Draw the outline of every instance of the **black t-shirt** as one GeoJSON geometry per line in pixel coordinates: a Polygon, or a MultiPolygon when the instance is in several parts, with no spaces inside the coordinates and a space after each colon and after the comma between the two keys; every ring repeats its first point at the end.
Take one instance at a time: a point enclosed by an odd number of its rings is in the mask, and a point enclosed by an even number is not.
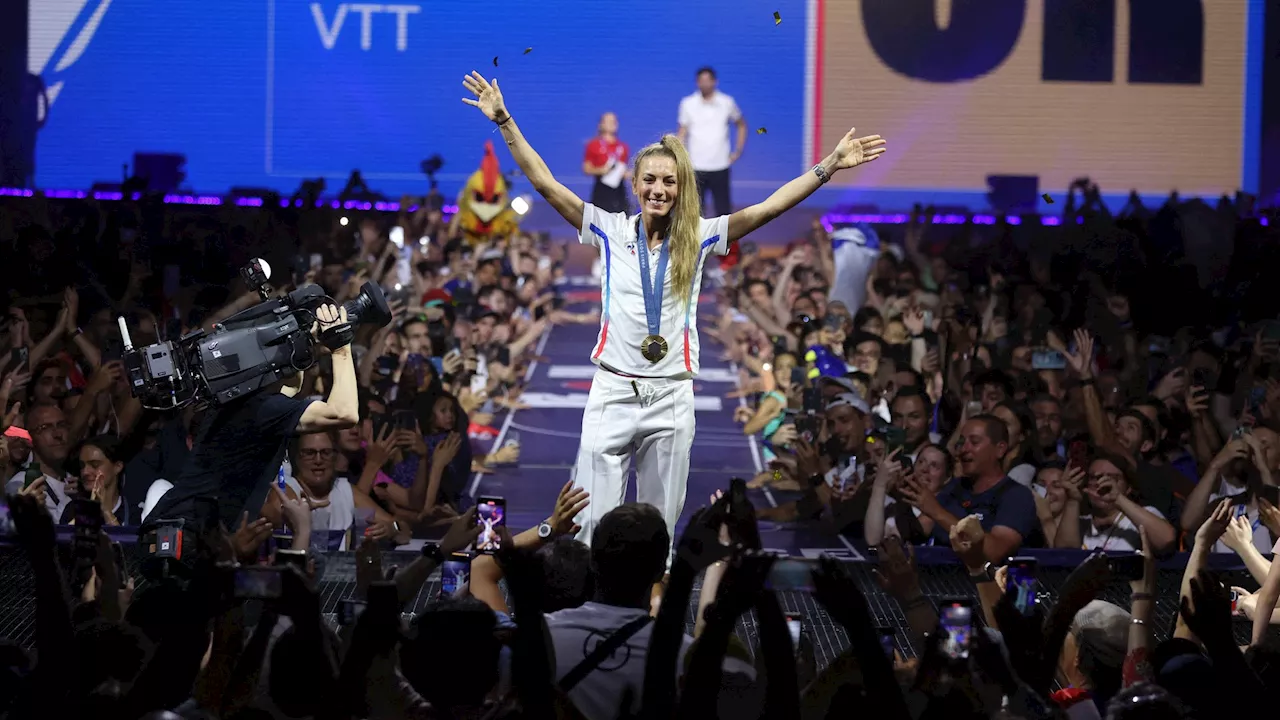
{"type": "Polygon", "coordinates": [[[159,519],[180,517],[192,520],[193,500],[200,498],[217,498],[221,521],[231,530],[237,526],[240,514],[247,509],[254,515],[261,505],[282,462],[288,438],[296,434],[297,425],[306,407],[314,400],[291,398],[275,392],[259,392],[233,403],[210,409],[195,434],[190,455],[170,490],[157,505],[149,517],[159,519]]]}
{"type": "Polygon", "coordinates": [[[149,488],[158,479],[170,480],[179,477],[190,453],[187,443],[187,428],[180,416],[171,418],[161,426],[153,447],[141,451],[126,463],[122,492],[130,508],[131,516],[136,520],[141,518],[149,488]]]}

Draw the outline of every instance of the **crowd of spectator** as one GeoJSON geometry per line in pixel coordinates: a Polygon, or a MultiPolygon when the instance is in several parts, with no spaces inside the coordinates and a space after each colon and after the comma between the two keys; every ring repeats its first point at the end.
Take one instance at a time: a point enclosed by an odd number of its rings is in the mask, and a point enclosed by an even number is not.
{"type": "MultiPolygon", "coordinates": [[[[743,432],[762,437],[770,465],[756,478],[731,483],[690,519],[668,569],[669,529],[654,507],[626,503],[604,516],[589,548],[571,537],[588,498],[566,483],[541,526],[502,539],[500,552],[473,556],[468,577],[406,623],[401,612],[443,561],[471,547],[480,531],[468,478],[518,460],[519,445],[485,448],[494,411],[519,408],[523,367],[552,323],[598,323],[597,313],[565,307],[565,248],[524,233],[476,247],[460,241],[433,199],[405,200],[399,217],[310,210],[168,206],[155,202],[14,201],[0,208],[0,265],[11,270],[0,387],[11,542],[25,550],[36,585],[36,655],[11,644],[0,667],[0,716],[441,718],[846,717],[861,711],[888,717],[1187,717],[1219,709],[1256,711],[1280,683],[1267,630],[1280,590],[1280,569],[1267,560],[1280,537],[1280,320],[1267,283],[1280,264],[1269,230],[1233,205],[1176,200],[1150,212],[1135,201],[1113,217],[1087,182],[1068,195],[1061,223],[931,224],[935,210],[918,208],[898,238],[893,227],[820,223],[776,259],[745,242],[738,263],[718,270],[720,300],[700,326],[742,370],[743,432]],[[393,323],[359,329],[353,347],[360,389],[358,425],[294,437],[260,516],[199,530],[182,577],[133,578],[105,534],[59,551],[53,526],[78,520],[85,501],[95,502],[105,525],[143,525],[188,458],[202,411],[147,411],[129,394],[114,318],[124,317],[136,345],[213,325],[260,300],[235,274],[251,257],[266,257],[277,270],[275,293],[316,282],[339,304],[372,279],[392,298],[393,323]],[[804,662],[769,577],[776,558],[761,551],[759,520],[815,525],[878,550],[881,587],[899,602],[917,658],[886,652],[861,589],[836,560],[812,563],[812,594],[851,642],[825,669],[804,662]],[[1117,566],[1094,554],[1069,577],[1053,606],[1031,606],[1010,586],[1008,560],[1024,548],[1081,548],[1142,558],[1127,609],[1097,599],[1117,566]],[[910,548],[924,543],[951,547],[977,587],[972,637],[947,625],[954,618],[923,595],[910,548]],[[322,617],[315,561],[331,550],[354,552],[359,600],[335,631],[322,617]],[[1175,638],[1156,645],[1151,632],[1157,557],[1189,549],[1175,638]],[[1225,588],[1207,568],[1212,552],[1235,552],[1261,589],[1225,588]],[[407,567],[383,569],[381,550],[434,538],[407,567]],[[244,592],[243,573],[260,568],[280,579],[274,592],[244,592]],[[743,614],[754,613],[760,646],[748,648],[734,632],[743,614]],[[1254,621],[1252,644],[1241,649],[1231,631],[1233,613],[1254,621]],[[754,508],[750,491],[765,486],[783,502],[754,508]],[[695,606],[693,635],[684,633],[689,605],[695,606]]],[[[334,381],[324,357],[301,378],[301,393],[323,399],[334,381]]]]}

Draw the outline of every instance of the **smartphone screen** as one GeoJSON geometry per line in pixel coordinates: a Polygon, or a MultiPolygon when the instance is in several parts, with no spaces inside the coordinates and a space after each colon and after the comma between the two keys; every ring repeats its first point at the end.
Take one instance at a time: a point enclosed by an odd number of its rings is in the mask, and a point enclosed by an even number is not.
{"type": "Polygon", "coordinates": [[[392,375],[399,365],[399,361],[397,357],[393,355],[385,355],[377,359],[377,370],[380,375],[392,375]]]}
{"type": "Polygon", "coordinates": [[[469,582],[471,559],[470,555],[463,553],[454,553],[443,564],[441,578],[441,595],[452,595],[469,582]]]}
{"type": "Polygon", "coordinates": [[[1066,368],[1067,364],[1066,358],[1061,352],[1050,349],[1034,350],[1032,357],[1032,370],[1061,370],[1066,368]]]}
{"type": "Polygon", "coordinates": [[[972,629],[972,608],[968,601],[954,601],[945,604],[941,609],[940,622],[940,628],[945,634],[943,641],[943,650],[946,655],[953,660],[963,660],[969,657],[972,629]]]}
{"type": "Polygon", "coordinates": [[[816,443],[820,433],[820,421],[818,416],[805,413],[797,417],[795,421],[795,425],[798,437],[810,445],[814,445],[816,443]]]}
{"type": "Polygon", "coordinates": [[[1088,445],[1086,441],[1080,440],[1072,441],[1068,450],[1068,458],[1071,466],[1082,469],[1087,469],[1088,463],[1088,445]]]}
{"type": "Polygon", "coordinates": [[[793,649],[798,652],[800,643],[800,639],[802,630],[803,616],[798,614],[790,613],[786,613],[786,619],[789,633],[790,633],[793,649]]]}
{"type": "Polygon", "coordinates": [[[1131,582],[1143,579],[1145,560],[1141,553],[1133,552],[1124,554],[1110,555],[1108,559],[1112,573],[1118,580],[1131,582]]]}
{"type": "Polygon", "coordinates": [[[887,656],[891,661],[895,659],[896,641],[896,629],[882,627],[877,630],[882,648],[887,656]]]}
{"type": "Polygon", "coordinates": [[[477,508],[476,521],[481,530],[480,534],[475,543],[476,551],[486,554],[494,554],[501,549],[501,542],[498,532],[499,528],[505,526],[505,499],[501,497],[483,496],[477,500],[477,508]]]}
{"type": "Polygon", "coordinates": [[[233,596],[238,599],[277,599],[281,597],[282,591],[282,580],[280,568],[274,567],[251,566],[235,569],[233,585],[233,596]]]}
{"type": "Polygon", "coordinates": [[[25,369],[29,358],[29,352],[28,348],[24,346],[11,349],[11,354],[10,361],[7,367],[10,373],[17,369],[25,369]]]}
{"type": "Polygon", "coordinates": [[[812,592],[813,588],[812,575],[816,561],[805,558],[785,557],[779,557],[772,565],[765,583],[766,589],[812,592]]]}
{"type": "Polygon", "coordinates": [[[396,411],[394,415],[395,429],[400,430],[414,430],[416,427],[416,421],[413,411],[403,410],[396,411]]]}
{"type": "Polygon", "coordinates": [[[1008,579],[1005,593],[1013,593],[1014,604],[1018,611],[1025,616],[1032,616],[1035,611],[1037,599],[1037,562],[1035,558],[1027,557],[1017,557],[1012,560],[1008,567],[1008,579]]]}
{"type": "Polygon", "coordinates": [[[794,367],[791,371],[790,381],[792,385],[797,387],[802,386],[805,382],[805,369],[798,367],[794,367]]]}
{"type": "Polygon", "coordinates": [[[9,510],[7,498],[0,492],[0,546],[7,546],[16,540],[16,529],[13,523],[9,510]]]}
{"type": "Polygon", "coordinates": [[[340,626],[347,627],[354,625],[365,609],[366,603],[356,600],[344,599],[339,601],[337,615],[337,619],[340,626]]]}

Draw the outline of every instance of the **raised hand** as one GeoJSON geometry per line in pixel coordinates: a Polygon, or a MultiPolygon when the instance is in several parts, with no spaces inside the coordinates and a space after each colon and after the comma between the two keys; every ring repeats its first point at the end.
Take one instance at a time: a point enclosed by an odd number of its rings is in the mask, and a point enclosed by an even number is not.
{"type": "Polygon", "coordinates": [[[1227,590],[1211,571],[1203,569],[1190,582],[1190,597],[1185,596],[1181,598],[1180,613],[1190,630],[1202,641],[1208,645],[1229,646],[1234,644],[1232,628],[1230,598],[1227,590]]]}
{"type": "Polygon", "coordinates": [[[278,500],[281,512],[286,523],[297,536],[310,531],[311,511],[310,505],[306,500],[290,496],[277,485],[273,483],[272,488],[278,500]]]}
{"type": "Polygon", "coordinates": [[[476,99],[462,98],[464,103],[480,109],[490,121],[499,123],[505,122],[509,117],[496,77],[490,82],[477,72],[473,71],[468,75],[464,76],[463,85],[476,99]]]}
{"type": "Polygon", "coordinates": [[[574,519],[590,504],[590,494],[583,488],[576,488],[571,479],[562,488],[557,499],[552,515],[548,520],[553,532],[560,535],[568,535],[575,534],[581,530],[581,526],[575,523],[574,519]]]}
{"type": "Polygon", "coordinates": [[[680,538],[676,548],[677,562],[681,562],[696,574],[726,557],[730,551],[728,544],[728,530],[724,523],[728,514],[728,498],[723,496],[717,496],[709,508],[702,508],[695,512],[680,538]]]}
{"type": "Polygon", "coordinates": [[[836,163],[837,169],[849,169],[875,160],[886,151],[886,142],[880,135],[875,135],[860,137],[855,136],[856,128],[851,128],[841,140],[831,155],[836,163]]]}
{"type": "Polygon", "coordinates": [[[886,537],[878,548],[879,566],[871,570],[879,586],[895,598],[912,598],[920,593],[919,577],[916,569],[913,547],[896,536],[886,537]]]}
{"type": "Polygon", "coordinates": [[[455,459],[462,443],[461,435],[455,432],[450,432],[445,439],[438,443],[432,453],[432,465],[442,468],[446,467],[451,462],[455,459]]]}
{"type": "Polygon", "coordinates": [[[1082,490],[1085,484],[1087,477],[1085,470],[1072,464],[1068,464],[1061,478],[1060,483],[1068,499],[1078,501],[1082,500],[1082,490]]]}
{"type": "Polygon", "coordinates": [[[1074,333],[1076,348],[1076,353],[1065,352],[1069,367],[1082,379],[1092,378],[1092,362],[1094,346],[1093,338],[1086,329],[1076,329],[1074,333]]]}
{"type": "MultiPolygon", "coordinates": [[[[446,557],[473,545],[480,533],[481,528],[476,522],[476,507],[474,506],[454,520],[438,546],[441,551],[446,557]]],[[[502,543],[504,548],[512,545],[505,536],[502,543]]]]}
{"type": "Polygon", "coordinates": [[[950,533],[950,542],[953,550],[970,570],[980,569],[985,566],[986,558],[984,551],[985,531],[981,526],[979,518],[975,515],[970,515],[963,518],[952,527],[950,533]]]}
{"type": "Polygon", "coordinates": [[[367,449],[366,461],[376,467],[382,467],[392,456],[396,448],[396,436],[393,427],[388,422],[367,449]]]}
{"type": "Polygon", "coordinates": [[[818,562],[818,566],[813,572],[814,596],[823,606],[831,617],[845,627],[850,627],[870,620],[870,614],[864,597],[853,579],[839,562],[827,556],[821,556],[818,562]]]}
{"type": "Polygon", "coordinates": [[[249,561],[257,557],[261,544],[272,535],[272,525],[270,520],[260,517],[250,523],[248,519],[248,512],[243,512],[238,526],[234,533],[226,535],[228,542],[228,547],[234,557],[222,559],[229,560],[249,561]]]}
{"type": "Polygon", "coordinates": [[[1196,532],[1195,539],[1196,545],[1206,550],[1211,550],[1212,546],[1223,536],[1232,517],[1233,507],[1231,498],[1223,498],[1217,506],[1196,532]]]}
{"type": "Polygon", "coordinates": [[[758,599],[766,590],[766,583],[775,558],[772,554],[748,552],[736,557],[732,562],[721,583],[715,602],[717,609],[734,618],[738,617],[755,606],[758,599]]]}
{"type": "Polygon", "coordinates": [[[1247,516],[1242,515],[1232,518],[1227,524],[1222,539],[1223,543],[1234,552],[1238,553],[1244,548],[1253,544],[1253,531],[1247,516]]]}

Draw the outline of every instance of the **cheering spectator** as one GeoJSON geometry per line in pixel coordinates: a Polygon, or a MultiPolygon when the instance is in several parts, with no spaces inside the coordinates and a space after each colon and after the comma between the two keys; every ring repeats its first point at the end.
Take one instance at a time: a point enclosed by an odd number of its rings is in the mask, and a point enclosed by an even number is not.
{"type": "Polygon", "coordinates": [[[6,492],[13,495],[42,477],[44,481],[45,501],[50,513],[60,518],[77,490],[77,478],[67,470],[66,464],[70,453],[69,425],[63,412],[57,405],[48,403],[31,407],[26,413],[25,424],[30,430],[33,459],[25,471],[14,476],[6,485],[6,492]]]}
{"type": "Polygon", "coordinates": [[[1091,515],[1081,515],[1079,502],[1070,500],[1066,503],[1056,531],[1054,545],[1058,547],[1110,551],[1136,551],[1142,548],[1139,528],[1145,531],[1155,552],[1163,552],[1173,546],[1177,536],[1173,527],[1156,508],[1143,505],[1131,497],[1133,472],[1126,461],[1103,451],[1091,462],[1083,490],[1090,500],[1091,515]]]}
{"type": "Polygon", "coordinates": [[[958,451],[959,475],[946,484],[935,496],[929,494],[920,481],[906,481],[902,493],[905,499],[935,522],[934,537],[940,542],[948,542],[950,529],[960,518],[970,514],[978,516],[985,531],[984,551],[988,559],[993,561],[1008,556],[1024,544],[1032,548],[1044,545],[1031,491],[1007,477],[1003,467],[1003,459],[1009,448],[1006,426],[1000,419],[990,415],[980,415],[964,423],[960,431],[961,443],[958,451]]]}

